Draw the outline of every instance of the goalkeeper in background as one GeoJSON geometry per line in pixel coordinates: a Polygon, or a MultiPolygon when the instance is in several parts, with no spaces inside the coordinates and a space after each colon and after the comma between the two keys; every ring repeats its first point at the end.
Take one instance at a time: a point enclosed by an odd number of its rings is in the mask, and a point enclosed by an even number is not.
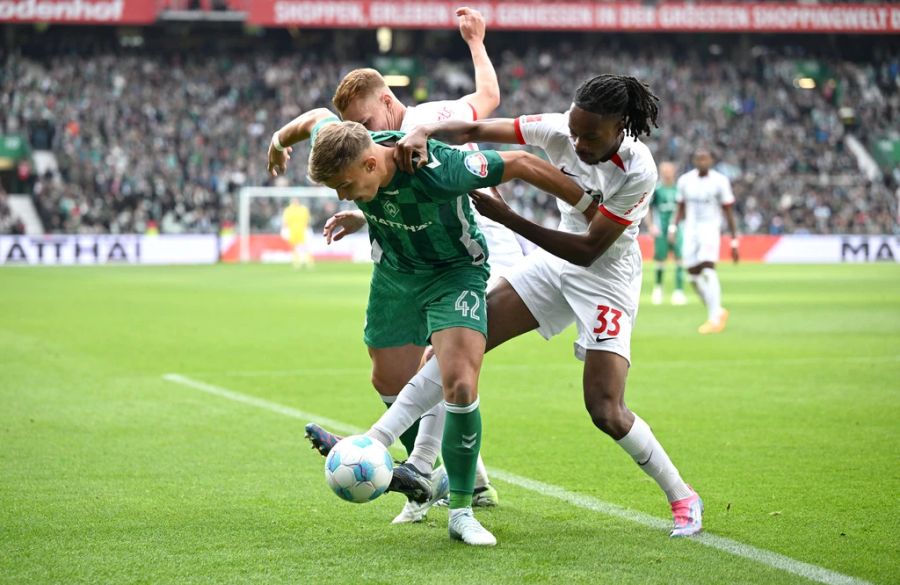
{"type": "Polygon", "coordinates": [[[314,267],[314,260],[308,248],[308,237],[310,218],[310,212],[308,208],[300,203],[299,199],[292,198],[289,205],[285,208],[282,214],[282,220],[281,237],[290,244],[292,250],[293,264],[295,269],[302,267],[310,268],[314,267]]]}
{"type": "Polygon", "coordinates": [[[654,239],[654,259],[656,263],[655,284],[651,297],[652,304],[659,305],[663,302],[663,279],[666,263],[671,251],[675,257],[675,287],[670,300],[673,305],[686,305],[686,298],[683,290],[684,280],[684,268],[682,262],[682,252],[683,240],[682,231],[679,226],[673,245],[667,238],[668,228],[673,218],[677,206],[676,199],[676,166],[670,162],[664,162],[659,165],[660,181],[655,190],[649,207],[647,220],[651,235],[654,239]]]}

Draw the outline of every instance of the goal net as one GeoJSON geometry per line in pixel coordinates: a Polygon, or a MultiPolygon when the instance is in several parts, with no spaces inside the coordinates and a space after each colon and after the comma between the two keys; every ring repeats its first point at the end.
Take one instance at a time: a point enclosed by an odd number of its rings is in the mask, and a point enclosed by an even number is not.
{"type": "Polygon", "coordinates": [[[358,261],[368,260],[370,256],[368,236],[364,230],[326,246],[322,231],[326,220],[339,210],[356,208],[350,204],[339,201],[334,191],[326,187],[314,186],[310,187],[244,187],[238,192],[237,235],[225,239],[223,247],[223,260],[246,262],[287,262],[291,259],[292,245],[282,237],[282,213],[294,198],[309,210],[310,218],[306,247],[315,259],[358,261]]]}

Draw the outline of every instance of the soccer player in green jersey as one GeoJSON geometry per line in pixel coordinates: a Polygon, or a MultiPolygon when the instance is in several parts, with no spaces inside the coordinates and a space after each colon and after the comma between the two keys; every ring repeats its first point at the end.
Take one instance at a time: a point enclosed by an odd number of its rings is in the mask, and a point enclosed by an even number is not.
{"type": "Polygon", "coordinates": [[[671,304],[676,305],[684,305],[687,301],[683,290],[684,278],[684,270],[682,262],[682,249],[683,241],[682,230],[678,228],[674,243],[670,243],[668,235],[668,228],[677,208],[676,197],[676,166],[670,162],[664,162],[659,165],[659,173],[660,181],[655,190],[651,201],[647,219],[650,226],[650,232],[654,240],[654,259],[656,263],[655,284],[651,297],[651,302],[655,305],[661,304],[663,299],[663,290],[662,285],[666,262],[671,251],[676,263],[675,274],[675,288],[671,297],[671,304]]]}
{"type": "MultiPolygon", "coordinates": [[[[485,291],[488,274],[488,250],[483,236],[476,226],[467,193],[478,188],[489,187],[517,178],[551,193],[586,213],[594,211],[593,199],[555,167],[533,155],[520,151],[497,152],[493,151],[464,152],[435,141],[428,141],[428,161],[411,175],[401,172],[394,159],[394,142],[404,135],[399,132],[369,132],[357,122],[340,122],[329,110],[317,109],[302,115],[275,133],[269,155],[269,173],[282,172],[291,152],[290,146],[308,138],[313,142],[308,171],[313,180],[336,190],[340,200],[353,201],[365,215],[375,260],[363,339],[370,348],[432,345],[441,370],[446,416],[441,450],[450,483],[450,536],[471,545],[495,545],[497,539],[474,518],[471,503],[482,430],[477,384],[486,344],[487,322],[485,291]]],[[[395,482],[428,475],[419,469],[405,471],[404,464],[395,468],[395,482]]],[[[388,446],[398,438],[372,429],[368,435],[388,446]]],[[[430,485],[426,481],[417,497],[425,501],[430,495],[430,485]]]]}

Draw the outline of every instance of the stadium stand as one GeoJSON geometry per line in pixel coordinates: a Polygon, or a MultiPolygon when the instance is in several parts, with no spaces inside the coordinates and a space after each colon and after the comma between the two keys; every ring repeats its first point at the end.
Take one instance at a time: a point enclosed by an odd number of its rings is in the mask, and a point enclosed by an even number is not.
{"type": "MultiPolygon", "coordinates": [[[[265,150],[272,129],[303,110],[328,103],[336,83],[349,68],[371,64],[363,53],[347,59],[319,49],[273,53],[271,43],[258,42],[253,49],[225,52],[211,48],[187,52],[115,47],[114,38],[89,38],[86,31],[56,45],[6,53],[0,80],[0,134],[27,134],[34,150],[50,149],[56,160],[48,171],[32,173],[27,183],[47,232],[82,233],[208,232],[235,220],[235,192],[240,186],[273,184],[265,172],[265,150]]],[[[732,176],[744,233],[897,233],[897,169],[867,177],[847,143],[850,133],[863,145],[884,128],[896,127],[900,106],[898,54],[873,48],[852,61],[816,53],[814,43],[754,45],[738,34],[732,46],[715,37],[693,39],[688,35],[631,36],[627,42],[591,35],[535,35],[528,52],[518,53],[512,33],[492,33],[489,46],[501,79],[502,102],[496,116],[566,110],[576,84],[599,71],[632,74],[648,82],[662,101],[660,128],[647,140],[658,160],[673,160],[686,171],[692,150],[701,144],[712,147],[720,159],[719,169],[732,176]],[[799,78],[813,79],[816,88],[797,88],[799,78]]],[[[421,59],[421,71],[429,71],[429,83],[399,94],[408,102],[454,97],[471,90],[471,68],[466,55],[439,49],[450,44],[445,35],[431,42],[443,59],[421,59]]],[[[551,226],[557,221],[554,201],[545,195],[515,185],[515,205],[527,215],[551,226]]],[[[287,182],[305,185],[305,153],[298,148],[287,182]]],[[[265,229],[278,212],[262,201],[254,209],[255,225],[265,229]]],[[[10,233],[16,226],[0,205],[0,232],[10,233]]],[[[340,44],[333,33],[319,32],[320,48],[340,44]]]]}

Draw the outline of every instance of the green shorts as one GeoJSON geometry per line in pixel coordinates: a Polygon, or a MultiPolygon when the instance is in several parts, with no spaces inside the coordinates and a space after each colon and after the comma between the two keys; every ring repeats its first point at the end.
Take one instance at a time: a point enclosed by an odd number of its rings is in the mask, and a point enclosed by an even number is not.
{"type": "Polygon", "coordinates": [[[674,246],[670,245],[667,234],[668,224],[661,227],[661,234],[654,239],[654,260],[658,262],[664,262],[668,257],[670,251],[673,252],[676,260],[680,260],[682,256],[683,240],[683,231],[680,226],[676,231],[676,236],[674,246]]]}
{"type": "Polygon", "coordinates": [[[441,270],[431,274],[412,274],[402,273],[376,265],[373,271],[364,332],[364,340],[367,346],[374,348],[395,347],[410,344],[426,346],[435,332],[452,327],[465,327],[487,335],[486,288],[489,270],[486,266],[464,266],[441,270]]]}

